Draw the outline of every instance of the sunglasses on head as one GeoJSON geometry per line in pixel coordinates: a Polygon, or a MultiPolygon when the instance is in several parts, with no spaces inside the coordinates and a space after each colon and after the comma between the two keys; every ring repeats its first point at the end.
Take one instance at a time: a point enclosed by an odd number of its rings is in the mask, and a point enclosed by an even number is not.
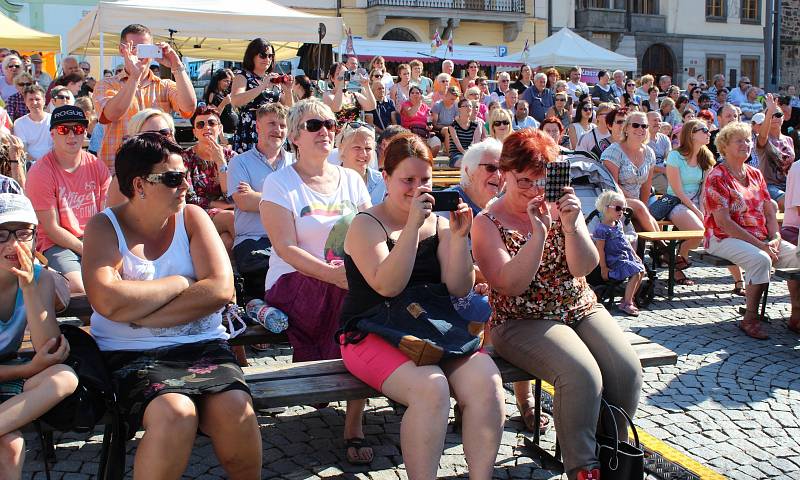
{"type": "Polygon", "coordinates": [[[777,113],[776,111],[773,115],[774,118],[782,118],[784,116],[783,112],[779,111],[777,113]]]}
{"type": "Polygon", "coordinates": [[[33,85],[32,83],[28,82],[24,83],[18,83],[17,86],[20,87],[25,88],[33,85]]]}
{"type": "Polygon", "coordinates": [[[646,129],[648,128],[648,124],[642,124],[635,122],[631,122],[628,124],[632,127],[630,128],[639,129],[646,129]]]}
{"type": "Polygon", "coordinates": [[[187,171],[169,171],[161,173],[147,175],[144,179],[150,183],[160,183],[170,188],[175,188],[181,185],[187,176],[187,171]]]}
{"type": "Polygon", "coordinates": [[[21,242],[30,241],[33,237],[36,229],[26,228],[21,228],[14,230],[0,229],[0,244],[4,243],[10,240],[12,234],[16,239],[16,240],[21,242]]]}
{"type": "MultiPolygon", "coordinates": [[[[499,169],[498,165],[481,163],[478,165],[482,167],[489,173],[493,173],[497,172],[499,169]]],[[[508,123],[507,121],[506,124],[508,123]]]]}
{"type": "Polygon", "coordinates": [[[613,209],[617,212],[622,212],[625,214],[624,215],[628,216],[632,215],[633,211],[631,208],[618,205],[608,205],[607,208],[609,208],[613,209]]]}
{"type": "Polygon", "coordinates": [[[374,130],[374,126],[368,123],[367,123],[360,121],[352,121],[345,124],[347,128],[354,130],[356,130],[360,128],[366,128],[370,130],[374,130]]]}
{"type": "Polygon", "coordinates": [[[300,125],[301,129],[305,130],[311,133],[318,132],[324,126],[328,131],[332,131],[336,125],[336,121],[331,119],[327,119],[323,120],[319,119],[309,119],[300,125]]]}
{"type": "Polygon", "coordinates": [[[495,127],[503,125],[506,126],[510,125],[510,122],[507,120],[497,120],[492,123],[493,126],[495,127]]]}
{"type": "Polygon", "coordinates": [[[218,120],[214,119],[210,119],[206,120],[200,120],[195,123],[195,128],[199,129],[203,129],[207,125],[212,128],[217,126],[221,123],[218,120]]]}
{"type": "Polygon", "coordinates": [[[702,131],[703,133],[707,134],[710,132],[709,128],[705,127],[699,127],[692,130],[692,133],[697,133],[702,131]]]}
{"type": "Polygon", "coordinates": [[[54,128],[59,135],[65,136],[72,132],[76,135],[83,135],[86,131],[86,127],[83,125],[77,124],[79,125],[59,125],[54,128]]]}
{"type": "Polygon", "coordinates": [[[274,54],[271,53],[261,52],[259,53],[258,54],[259,58],[264,59],[271,58],[269,59],[274,58],[274,54]]]}

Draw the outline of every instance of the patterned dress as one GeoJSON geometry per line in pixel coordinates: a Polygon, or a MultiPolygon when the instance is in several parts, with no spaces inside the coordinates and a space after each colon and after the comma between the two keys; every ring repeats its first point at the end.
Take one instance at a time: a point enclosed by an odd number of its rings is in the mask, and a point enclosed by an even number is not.
{"type": "MultiPolygon", "coordinates": [[[[212,201],[227,201],[226,196],[223,194],[219,180],[219,174],[216,166],[213,162],[204,160],[198,156],[195,147],[190,147],[183,152],[184,162],[188,172],[191,188],[187,194],[186,202],[192,204],[198,205],[208,212],[212,218],[221,210],[210,206],[212,201]]],[[[236,155],[231,149],[225,147],[224,153],[227,163],[236,155]]]]}
{"type": "MultiPolygon", "coordinates": [[[[279,94],[272,91],[264,91],[249,103],[239,109],[239,122],[233,138],[233,148],[236,153],[242,153],[252,148],[256,145],[258,138],[255,125],[256,119],[256,111],[262,104],[279,101],[279,94]]],[[[260,77],[247,70],[243,70],[238,73],[244,76],[246,80],[246,91],[259,87],[260,77]]]]}
{"type": "Polygon", "coordinates": [[[613,280],[623,281],[640,272],[644,272],[644,267],[641,261],[636,255],[632,247],[625,237],[621,224],[615,221],[615,224],[610,226],[603,223],[598,224],[593,234],[593,239],[604,241],[604,253],[606,264],[609,270],[609,278],[613,280]]]}
{"type": "MultiPolygon", "coordinates": [[[[596,297],[583,276],[575,279],[569,271],[565,251],[565,237],[561,228],[561,220],[557,219],[551,226],[546,238],[540,267],[528,288],[522,295],[510,297],[503,295],[492,289],[489,295],[489,300],[494,312],[491,322],[493,328],[510,320],[519,321],[551,320],[570,325],[580,320],[594,309],[596,302],[596,297]]],[[[484,213],[498,229],[508,252],[512,257],[531,239],[530,234],[524,235],[518,231],[506,228],[489,211],[484,213]]]]}

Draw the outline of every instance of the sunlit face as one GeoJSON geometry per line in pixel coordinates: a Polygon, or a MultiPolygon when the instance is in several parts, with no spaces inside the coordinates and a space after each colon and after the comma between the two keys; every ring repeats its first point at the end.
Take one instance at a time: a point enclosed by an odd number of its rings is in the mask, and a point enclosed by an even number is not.
{"type": "Polygon", "coordinates": [[[35,228],[35,225],[18,222],[7,222],[0,225],[0,230],[4,236],[9,232],[11,232],[8,238],[5,242],[0,242],[0,271],[9,272],[11,268],[20,268],[20,263],[17,250],[17,244],[25,244],[29,250],[33,251],[33,244],[34,238],[32,234],[35,228]],[[23,238],[27,238],[27,240],[18,240],[17,235],[23,238]]]}
{"type": "Polygon", "coordinates": [[[527,117],[529,112],[528,105],[524,103],[518,102],[515,108],[515,110],[517,118],[523,118],[527,117]]]}
{"type": "Polygon", "coordinates": [[[22,62],[17,58],[12,58],[8,63],[3,69],[4,74],[8,83],[19,73],[22,72],[22,62]]]}
{"type": "Polygon", "coordinates": [[[347,69],[351,71],[357,70],[358,66],[358,61],[356,57],[354,56],[350,56],[347,60],[346,65],[347,69]]]}
{"type": "MultiPolygon", "coordinates": [[[[177,187],[169,187],[160,182],[142,181],[141,185],[144,195],[144,199],[150,204],[160,208],[167,207],[172,212],[177,213],[185,207],[185,200],[186,194],[190,186],[188,178],[184,178],[183,182],[177,187]]],[[[186,170],[182,157],[177,154],[170,154],[166,161],[154,165],[150,174],[156,174],[174,171],[185,172],[186,170]]]]}
{"type": "Polygon", "coordinates": [[[408,210],[413,200],[420,188],[425,191],[431,191],[432,183],[432,167],[427,161],[414,157],[408,157],[397,164],[391,175],[387,174],[384,170],[384,178],[387,190],[387,199],[399,206],[404,210],[408,210]]]}
{"type": "Polygon", "coordinates": [[[75,122],[71,122],[64,124],[62,128],[55,128],[50,130],[51,137],[53,141],[53,147],[57,154],[67,156],[73,156],[77,154],[81,151],[86,136],[85,125],[75,122]],[[79,125],[85,129],[80,135],[75,134],[73,127],[79,125]],[[66,131],[66,135],[59,134],[59,131],[66,131]]]}
{"type": "Polygon", "coordinates": [[[606,208],[605,212],[603,212],[603,218],[609,218],[617,222],[621,220],[624,214],[624,209],[627,208],[627,204],[624,198],[615,198],[606,208]]]}
{"type": "Polygon", "coordinates": [[[409,93],[409,97],[410,101],[416,105],[422,101],[422,95],[421,91],[417,88],[413,88],[409,93]]]}
{"type": "Polygon", "coordinates": [[[624,73],[620,72],[618,72],[614,74],[613,78],[615,82],[619,85],[622,85],[624,81],[625,77],[624,73]]]}
{"type": "Polygon", "coordinates": [[[222,132],[222,126],[219,118],[215,115],[198,115],[194,121],[193,132],[195,136],[198,140],[207,142],[214,141],[219,138],[219,137],[222,132]]]}
{"type": "Polygon", "coordinates": [[[385,70],[385,64],[383,59],[382,58],[378,58],[373,61],[372,66],[373,69],[378,69],[385,70]]]}
{"type": "Polygon", "coordinates": [[[418,78],[421,76],[422,72],[422,67],[419,65],[414,65],[412,68],[412,76],[416,78],[418,78]]]}
{"type": "Polygon", "coordinates": [[[541,197],[544,192],[544,182],[545,176],[544,172],[536,174],[531,168],[521,172],[513,171],[504,172],[505,185],[507,193],[512,199],[516,199],[520,203],[525,203],[537,197],[541,197]]]}
{"type": "Polygon", "coordinates": [[[479,68],[478,64],[472,62],[468,64],[467,69],[468,72],[471,78],[472,77],[477,76],[479,68]]]}
{"type": "Polygon", "coordinates": [[[546,134],[547,133],[558,145],[561,141],[562,134],[561,131],[557,125],[553,123],[548,123],[544,125],[543,130],[546,134]]]}
{"type": "Polygon", "coordinates": [[[526,65],[521,68],[521,75],[522,79],[527,81],[531,79],[530,78],[532,74],[532,69],[527,65],[526,65]]]}
{"type": "Polygon", "coordinates": [[[371,86],[374,96],[379,99],[383,99],[385,96],[386,90],[385,85],[384,85],[379,81],[375,81],[377,82],[373,82],[372,87],[371,86]]]}
{"type": "Polygon", "coordinates": [[[657,132],[660,127],[661,121],[661,116],[656,113],[658,112],[651,112],[647,114],[648,125],[652,132],[657,132]]]}
{"type": "MultiPolygon", "coordinates": [[[[145,32],[141,33],[130,33],[125,36],[125,42],[132,44],[132,48],[131,53],[137,56],[137,46],[141,44],[152,45],[152,39],[151,35],[145,32]]],[[[150,59],[144,58],[139,58],[139,65],[146,65],[150,63],[150,59]]],[[[77,62],[75,62],[75,66],[79,69],[77,62]]]]}
{"type": "Polygon", "coordinates": [[[256,120],[256,131],[258,135],[259,143],[263,142],[268,145],[270,145],[274,148],[280,147],[284,142],[287,136],[287,120],[273,113],[269,113],[256,120]]]}
{"type": "Polygon", "coordinates": [[[546,85],[546,77],[538,76],[534,81],[534,83],[537,89],[540,90],[544,89],[546,85]]]}
{"type": "Polygon", "coordinates": [[[738,113],[736,109],[730,108],[730,106],[726,106],[718,117],[718,121],[720,124],[720,128],[730,123],[738,120],[738,113]]]}
{"type": "Polygon", "coordinates": [[[34,111],[39,112],[43,111],[44,105],[44,96],[38,92],[33,93],[29,93],[25,95],[25,104],[29,111],[34,111]]]}
{"type": "Polygon", "coordinates": [[[451,62],[447,61],[442,63],[442,72],[448,74],[452,76],[452,74],[454,71],[454,64],[451,62]]]}
{"type": "MultiPolygon", "coordinates": [[[[301,127],[292,142],[297,146],[299,152],[303,154],[327,156],[332,151],[334,143],[335,128],[328,129],[323,125],[317,132],[310,132],[301,127]]],[[[314,119],[319,120],[336,120],[333,118],[325,118],[316,113],[310,112],[301,118],[300,125],[304,125],[306,121],[314,119]]]]}
{"type": "Polygon", "coordinates": [[[695,126],[692,131],[692,145],[708,145],[710,138],[710,129],[703,124],[695,126]]]}
{"type": "Polygon", "coordinates": [[[647,119],[645,115],[637,112],[629,116],[627,125],[625,127],[625,133],[628,139],[629,139],[634,143],[644,143],[648,133],[647,129],[648,125],[647,119]]]}
{"type": "Polygon", "coordinates": [[[272,66],[274,59],[274,49],[271,45],[270,47],[265,49],[265,51],[260,52],[254,55],[253,59],[254,69],[259,72],[263,72],[267,70],[272,66]]]}
{"type": "MultiPolygon", "coordinates": [[[[502,189],[504,182],[499,167],[499,157],[487,152],[482,157],[477,167],[473,170],[466,169],[469,179],[469,189],[476,189],[481,197],[486,198],[491,198],[496,196],[502,189]]],[[[486,205],[479,205],[483,207],[486,205]]]]}
{"type": "Polygon", "coordinates": [[[505,96],[506,103],[508,106],[512,106],[516,104],[518,100],[519,95],[517,90],[515,89],[509,89],[505,96]]]}
{"type": "Polygon", "coordinates": [[[404,68],[399,70],[398,75],[398,76],[402,82],[407,83],[410,79],[410,70],[406,68],[404,68]]]}
{"type": "Polygon", "coordinates": [[[581,73],[580,71],[571,71],[569,75],[570,79],[570,81],[574,83],[578,83],[580,81],[581,73]]]}
{"type": "Polygon", "coordinates": [[[725,156],[725,158],[742,164],[750,155],[752,151],[753,143],[752,139],[747,136],[737,134],[728,139],[728,143],[721,146],[720,152],[725,156]]]}
{"type": "Polygon", "coordinates": [[[372,159],[374,150],[374,139],[369,134],[360,131],[367,129],[361,127],[359,131],[349,136],[342,143],[339,150],[342,161],[342,166],[352,169],[358,172],[362,175],[366,172],[367,167],[372,159]]]}
{"type": "Polygon", "coordinates": [[[693,110],[690,109],[684,114],[683,119],[684,117],[684,123],[689,121],[690,120],[696,119],[696,116],[693,110]]]}

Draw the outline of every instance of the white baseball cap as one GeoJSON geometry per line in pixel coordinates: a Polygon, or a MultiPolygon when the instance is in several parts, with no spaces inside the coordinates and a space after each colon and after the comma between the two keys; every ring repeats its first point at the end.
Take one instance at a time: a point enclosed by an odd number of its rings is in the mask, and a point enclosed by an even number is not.
{"type": "Polygon", "coordinates": [[[0,224],[14,222],[25,223],[34,225],[38,225],[38,220],[33,207],[29,199],[23,195],[11,193],[0,193],[0,224]]]}
{"type": "Polygon", "coordinates": [[[751,119],[751,122],[757,125],[758,125],[762,124],[765,119],[766,118],[764,113],[758,112],[760,113],[756,113],[751,119]]]}

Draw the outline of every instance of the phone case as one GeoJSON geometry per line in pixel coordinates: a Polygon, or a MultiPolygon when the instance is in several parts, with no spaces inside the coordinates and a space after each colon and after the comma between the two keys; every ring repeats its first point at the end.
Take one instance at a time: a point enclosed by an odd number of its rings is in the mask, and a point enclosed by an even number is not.
{"type": "Polygon", "coordinates": [[[545,200],[549,202],[556,202],[563,195],[562,188],[570,185],[570,167],[569,162],[563,161],[550,162],[546,166],[545,200]]]}

